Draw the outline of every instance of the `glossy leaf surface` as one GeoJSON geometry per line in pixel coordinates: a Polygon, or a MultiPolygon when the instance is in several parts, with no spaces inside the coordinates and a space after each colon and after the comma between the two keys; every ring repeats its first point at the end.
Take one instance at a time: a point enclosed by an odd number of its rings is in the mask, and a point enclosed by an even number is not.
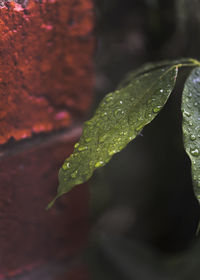
{"type": "Polygon", "coordinates": [[[196,67],[191,73],[187,79],[184,87],[182,99],[182,103],[183,125],[183,131],[184,143],[185,149],[191,161],[192,175],[193,178],[194,192],[200,202],[200,67],[196,67]]]}
{"type": "MultiPolygon", "coordinates": [[[[175,66],[167,66],[139,76],[135,78],[124,88],[108,94],[99,105],[92,119],[85,122],[82,135],[79,142],[75,146],[73,154],[65,161],[59,172],[59,182],[58,193],[55,199],[67,192],[74,186],[82,183],[88,180],[92,175],[95,169],[105,165],[111,158],[115,154],[119,152],[131,141],[139,134],[143,127],[152,121],[164,105],[173,89],[175,82],[178,68],[175,66]]],[[[49,204],[50,208],[54,201],[49,204]]]]}

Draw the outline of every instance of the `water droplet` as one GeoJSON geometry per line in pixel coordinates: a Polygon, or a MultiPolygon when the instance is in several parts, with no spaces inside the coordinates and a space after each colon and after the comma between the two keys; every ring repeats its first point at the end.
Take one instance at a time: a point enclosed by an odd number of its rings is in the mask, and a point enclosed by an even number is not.
{"type": "Polygon", "coordinates": [[[192,93],[189,93],[188,96],[190,99],[192,97],[192,93]]]}
{"type": "Polygon", "coordinates": [[[199,156],[199,150],[196,148],[191,148],[190,151],[191,155],[195,156],[199,156]]]}
{"type": "Polygon", "coordinates": [[[198,103],[196,102],[195,101],[194,106],[198,106],[198,103]]]}
{"type": "Polygon", "coordinates": [[[79,143],[76,143],[74,146],[74,148],[77,148],[79,145],[79,143]]]}
{"type": "Polygon", "coordinates": [[[145,114],[145,118],[151,118],[152,116],[151,112],[150,114],[149,111],[146,111],[145,114]]]}
{"type": "Polygon", "coordinates": [[[71,163],[67,162],[65,163],[64,163],[62,167],[64,171],[65,170],[66,170],[70,168],[70,164],[71,163]]]}
{"type": "Polygon", "coordinates": [[[123,101],[118,102],[121,104],[123,104],[123,101]]]}
{"type": "MultiPolygon", "coordinates": [[[[112,101],[113,100],[113,96],[111,95],[107,95],[107,97],[105,99],[106,102],[108,103],[112,101]]],[[[118,91],[114,92],[117,93],[117,92],[118,91]]]]}
{"type": "Polygon", "coordinates": [[[196,139],[195,135],[191,134],[190,137],[190,138],[192,141],[196,140],[196,139]]]}
{"type": "Polygon", "coordinates": [[[116,109],[114,113],[116,118],[120,118],[124,113],[124,111],[120,109],[117,109],[117,111],[116,109]]]}
{"type": "Polygon", "coordinates": [[[123,132],[124,131],[120,132],[120,135],[125,136],[129,133],[125,131],[123,132]]]}
{"type": "Polygon", "coordinates": [[[108,153],[110,156],[114,155],[117,151],[113,149],[114,150],[109,150],[108,153]]]}
{"type": "Polygon", "coordinates": [[[80,151],[83,151],[88,149],[88,146],[81,146],[77,149],[80,151]]]}
{"type": "MultiPolygon", "coordinates": [[[[107,116],[107,112],[103,112],[101,115],[101,118],[102,116],[105,120],[105,116],[107,116]]],[[[107,118],[108,117],[106,117],[106,118],[107,118]]]]}
{"type": "Polygon", "coordinates": [[[95,167],[97,168],[104,165],[104,162],[102,161],[98,161],[97,163],[96,161],[95,167]]]}
{"type": "Polygon", "coordinates": [[[160,91],[162,94],[163,90],[163,89],[161,89],[160,91]]]}
{"type": "Polygon", "coordinates": [[[184,117],[190,117],[192,115],[184,109],[183,112],[184,117]]]}
{"type": "Polygon", "coordinates": [[[74,171],[71,175],[71,178],[76,178],[78,173],[78,170],[74,171]]]}
{"type": "Polygon", "coordinates": [[[157,113],[161,110],[162,106],[158,106],[160,105],[156,106],[153,110],[154,113],[157,113]]]}

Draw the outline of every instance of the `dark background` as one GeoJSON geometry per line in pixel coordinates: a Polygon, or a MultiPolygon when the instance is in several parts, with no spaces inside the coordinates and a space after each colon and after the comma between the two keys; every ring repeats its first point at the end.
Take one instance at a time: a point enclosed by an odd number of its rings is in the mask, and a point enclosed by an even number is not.
{"type": "MultiPolygon", "coordinates": [[[[191,267],[189,259],[193,259],[198,246],[198,240],[195,234],[199,217],[199,207],[193,193],[190,166],[190,162],[183,148],[180,105],[183,86],[190,69],[180,70],[179,77],[174,91],[164,108],[151,124],[144,128],[141,134],[120,153],[114,156],[110,163],[105,167],[97,172],[91,182],[91,219],[93,223],[91,251],[97,259],[94,263],[94,279],[151,279],[152,272],[152,279],[170,279],[178,272],[177,277],[181,279],[198,279],[196,274],[187,278],[186,270],[190,272],[191,267]],[[162,276],[159,275],[160,267],[165,263],[176,263],[173,267],[167,265],[167,269],[161,269],[162,276]],[[183,266],[182,259],[187,259],[187,266],[183,266]],[[105,274],[100,276],[99,271],[105,270],[105,274]],[[182,273],[180,267],[185,269],[182,273]],[[181,266],[177,265],[181,261],[181,266]]],[[[200,58],[200,0],[178,0],[174,1],[152,0],[95,0],[97,17],[95,34],[97,38],[96,51],[96,101],[94,108],[106,93],[114,90],[125,74],[147,62],[186,57],[200,58]]]]}

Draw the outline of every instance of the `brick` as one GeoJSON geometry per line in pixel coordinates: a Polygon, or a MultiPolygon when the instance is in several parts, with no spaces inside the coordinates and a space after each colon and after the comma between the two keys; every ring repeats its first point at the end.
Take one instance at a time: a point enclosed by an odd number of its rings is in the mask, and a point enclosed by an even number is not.
{"type": "Polygon", "coordinates": [[[93,63],[92,59],[94,47],[94,39],[92,34],[93,24],[93,9],[92,0],[43,0],[42,2],[35,0],[10,2],[1,0],[0,11],[0,121],[0,144],[4,144],[11,138],[18,140],[29,137],[36,133],[47,132],[60,129],[71,125],[78,120],[83,117],[84,112],[88,109],[91,103],[93,82],[93,63]]]}

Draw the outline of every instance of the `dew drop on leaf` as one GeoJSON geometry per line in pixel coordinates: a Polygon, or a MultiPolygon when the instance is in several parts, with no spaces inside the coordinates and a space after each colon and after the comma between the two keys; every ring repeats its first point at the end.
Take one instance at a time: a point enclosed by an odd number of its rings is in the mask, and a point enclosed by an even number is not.
{"type": "Polygon", "coordinates": [[[70,163],[69,162],[65,162],[62,167],[64,171],[65,170],[66,170],[70,168],[70,163]]]}
{"type": "Polygon", "coordinates": [[[191,115],[189,112],[184,109],[183,112],[183,116],[190,117],[191,115]]]}
{"type": "Polygon", "coordinates": [[[102,161],[98,161],[95,165],[96,169],[97,168],[104,165],[104,162],[102,161]]]}
{"type": "Polygon", "coordinates": [[[196,148],[191,148],[190,151],[191,155],[194,156],[199,156],[199,150],[196,148]]]}
{"type": "Polygon", "coordinates": [[[155,106],[157,107],[153,108],[153,112],[156,113],[157,113],[161,110],[162,106],[155,106]]]}
{"type": "Polygon", "coordinates": [[[193,133],[192,135],[191,133],[190,138],[192,141],[196,140],[196,137],[193,133]]]}
{"type": "Polygon", "coordinates": [[[108,150],[108,154],[111,156],[115,154],[116,153],[118,152],[115,150],[108,150]]]}
{"type": "Polygon", "coordinates": [[[121,109],[117,109],[117,111],[116,109],[114,113],[116,117],[116,118],[120,118],[124,113],[125,112],[121,109]]]}
{"type": "Polygon", "coordinates": [[[81,146],[77,149],[80,151],[84,151],[88,149],[88,146],[81,146]]]}

